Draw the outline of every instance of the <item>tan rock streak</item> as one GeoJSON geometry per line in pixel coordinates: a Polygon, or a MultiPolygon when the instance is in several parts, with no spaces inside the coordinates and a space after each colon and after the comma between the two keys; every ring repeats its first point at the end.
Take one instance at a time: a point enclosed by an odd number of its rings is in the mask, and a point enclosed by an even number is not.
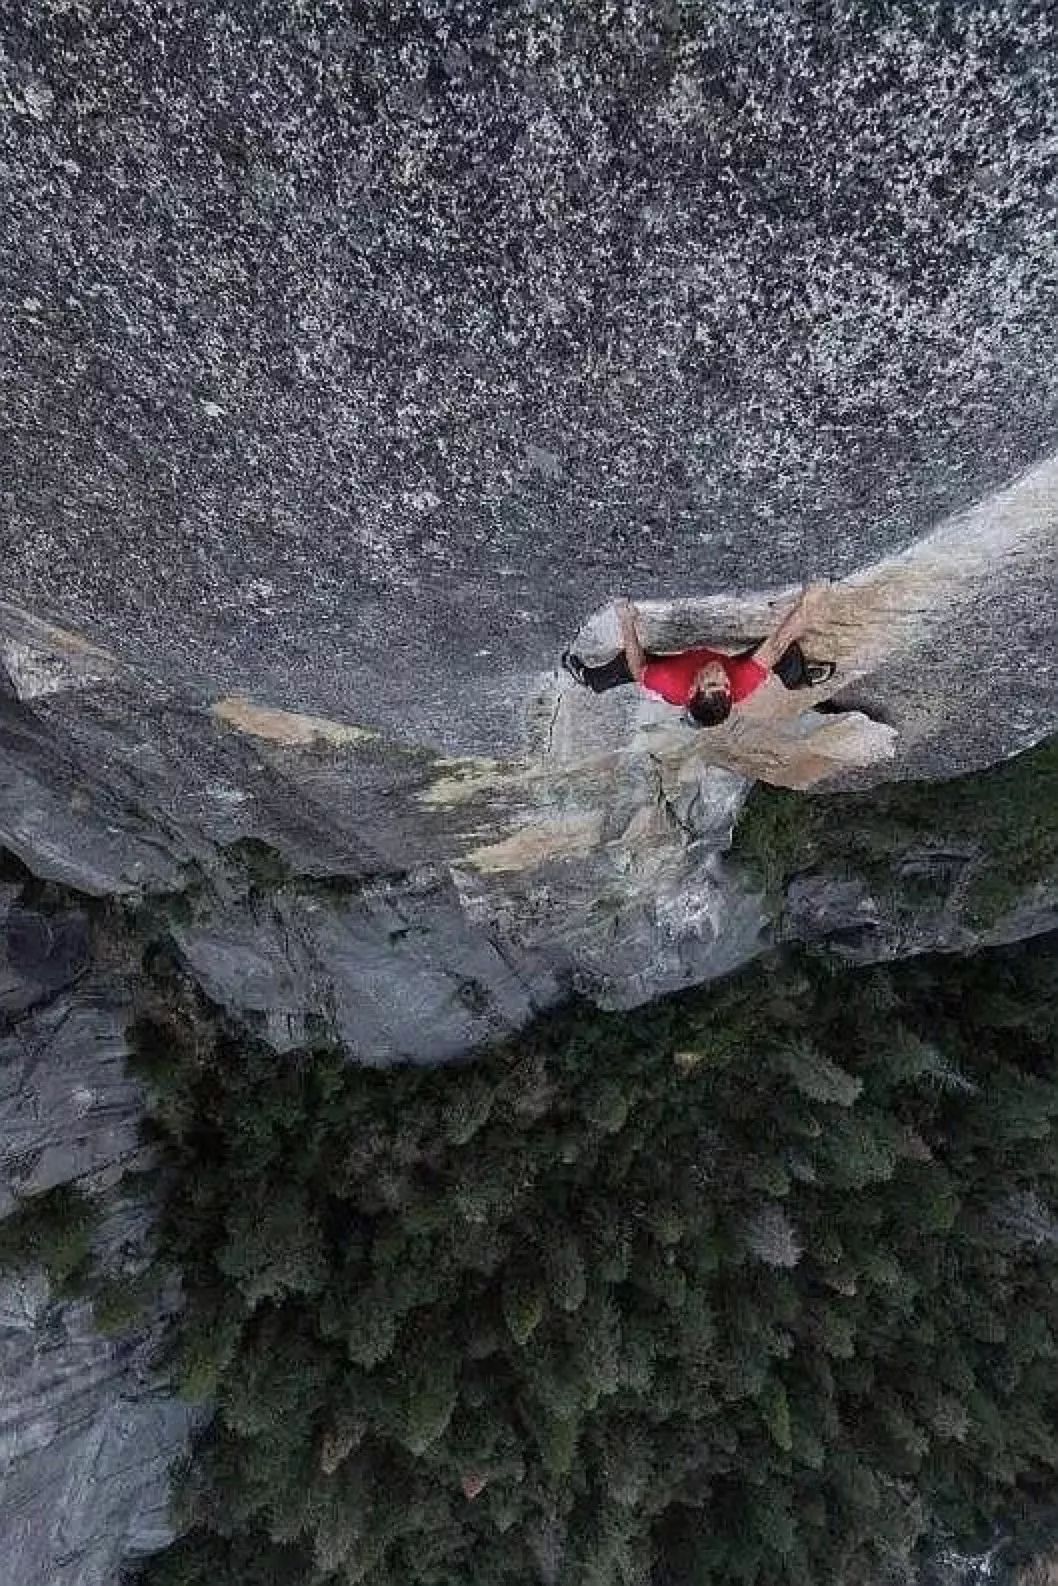
{"type": "Polygon", "coordinates": [[[228,696],[213,704],[212,713],[215,718],[238,731],[287,747],[310,747],[322,744],[342,746],[365,742],[377,738],[378,734],[368,729],[324,718],[259,705],[239,696],[228,696]]]}
{"type": "Polygon", "coordinates": [[[603,817],[598,811],[584,813],[526,826],[499,842],[481,845],[465,856],[465,863],[484,873],[495,873],[536,868],[544,863],[585,857],[597,846],[602,835],[603,817]]]}

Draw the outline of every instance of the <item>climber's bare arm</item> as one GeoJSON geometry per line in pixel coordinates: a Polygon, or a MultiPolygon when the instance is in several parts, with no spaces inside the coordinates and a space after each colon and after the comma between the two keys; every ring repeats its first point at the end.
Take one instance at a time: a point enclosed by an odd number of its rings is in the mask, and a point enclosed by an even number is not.
{"type": "Polygon", "coordinates": [[[807,587],[773,633],[753,653],[753,659],[770,669],[776,664],[790,644],[802,638],[815,618],[821,597],[827,586],[822,584],[816,584],[807,587]]]}
{"type": "Polygon", "coordinates": [[[639,639],[635,623],[636,614],[635,607],[626,600],[622,599],[615,602],[615,606],[621,639],[630,672],[637,683],[641,680],[646,663],[646,657],[639,639]]]}

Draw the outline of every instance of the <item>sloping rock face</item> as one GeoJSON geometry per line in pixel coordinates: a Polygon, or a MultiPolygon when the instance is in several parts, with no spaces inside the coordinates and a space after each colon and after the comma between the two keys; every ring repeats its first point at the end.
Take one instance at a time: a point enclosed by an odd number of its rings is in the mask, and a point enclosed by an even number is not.
{"type": "MultiPolygon", "coordinates": [[[[45,0],[5,18],[0,39],[0,369],[5,429],[0,498],[0,841],[37,875],[94,897],[150,898],[159,932],[213,999],[282,1051],[317,1033],[341,1038],[354,1061],[439,1060],[511,1030],[573,988],[620,1006],[724,972],[759,951],[767,913],[722,859],[751,777],[803,789],[954,772],[996,761],[1055,729],[1058,610],[1058,18],[1049,4],[796,8],[747,0],[692,4],[338,6],[45,0]],[[833,578],[813,645],[838,661],[836,717],[770,683],[752,711],[717,735],[688,734],[664,707],[630,695],[589,699],[556,669],[565,643],[612,647],[606,603],[617,590],[637,597],[653,645],[755,638],[803,577],[833,578]]],[[[28,1583],[96,1586],[159,1524],[154,1475],[184,1424],[153,1401],[135,1348],[89,1339],[81,1311],[47,1300],[31,1279],[3,1299],[18,1457],[39,1445],[42,1465],[7,1467],[28,1583]],[[84,1499],[69,1535],[25,1520],[50,1484],[48,1447],[84,1499]],[[129,1435],[108,1443],[117,1403],[130,1407],[129,1435]],[[40,1372],[74,1385],[47,1408],[40,1372]],[[144,1470],[143,1485],[85,1472],[144,1470]]],[[[120,1174],[139,1105],[121,1066],[124,995],[86,953],[80,908],[42,920],[32,895],[0,884],[0,1000],[11,1141],[4,1202],[58,1183],[120,1174]]],[[[846,933],[863,900],[828,896],[800,903],[797,934],[846,933]]]]}
{"type": "Polygon", "coordinates": [[[190,1429],[188,1409],[159,1386],[154,1359],[158,1335],[116,1341],[99,1336],[87,1304],[55,1304],[43,1279],[0,1279],[0,1356],[4,1374],[0,1391],[0,1517],[3,1521],[5,1578],[14,1586],[116,1586],[120,1563],[159,1550],[173,1538],[167,1504],[171,1464],[187,1449],[190,1429]]]}
{"type": "MultiPolygon", "coordinates": [[[[1054,728],[1058,417],[1058,234],[1053,154],[1058,128],[1058,20],[1044,4],[893,11],[838,4],[809,17],[781,6],[489,7],[359,8],[353,21],[329,4],[164,9],[145,0],[41,6],[7,29],[2,69],[0,268],[13,307],[0,326],[8,436],[2,500],[4,751],[0,838],[37,870],[87,890],[179,890],[225,869],[217,849],[248,839],[279,849],[295,872],[342,876],[384,904],[369,927],[350,915],[313,963],[377,955],[349,1000],[378,1007],[364,1056],[417,1055],[395,1001],[398,970],[415,981],[421,1011],[463,1000],[436,1024],[441,1053],[515,1022],[572,984],[619,1003],[692,982],[744,958],[762,921],[716,866],[748,777],[794,785],[956,771],[1003,757],[1054,728]],[[555,667],[562,646],[618,588],[642,598],[649,640],[742,640],[766,629],[791,582],[808,575],[837,579],[816,643],[836,660],[843,717],[815,715],[776,685],[728,732],[694,736],[649,701],[578,697],[555,667]]],[[[186,953],[229,965],[223,1001],[237,1001],[249,920],[232,924],[230,953],[215,955],[230,900],[220,897],[188,923],[186,953]]],[[[303,1017],[278,990],[248,1002],[277,1031],[303,1017]]]]}
{"type": "Polygon", "coordinates": [[[403,8],[371,0],[351,16],[331,2],[176,7],[126,0],[85,7],[48,0],[8,20],[0,63],[3,317],[0,356],[5,401],[4,578],[11,598],[109,644],[152,676],[375,728],[401,742],[503,757],[522,745],[525,696],[584,616],[617,589],[670,598],[849,574],[986,496],[1058,444],[1058,240],[1054,164],[1058,20],[1049,4],[895,8],[843,0],[815,11],[752,0],[619,6],[459,3],[403,8]]]}
{"type": "MultiPolygon", "coordinates": [[[[1013,483],[906,548],[829,586],[806,643],[838,664],[834,681],[817,691],[789,692],[774,678],[722,729],[694,734],[666,707],[627,689],[599,699],[556,672],[539,674],[523,703],[521,749],[500,756],[447,756],[361,725],[159,683],[117,656],[11,605],[0,605],[0,652],[10,684],[0,711],[11,775],[0,789],[0,839],[39,875],[97,894],[149,891],[186,897],[173,939],[216,1001],[253,1021],[279,1048],[299,1043],[320,1022],[362,1062],[448,1058],[511,1029],[573,987],[609,1005],[625,1005],[725,972],[756,952],[765,915],[721,862],[750,777],[806,790],[988,762],[1035,741],[1054,725],[1057,614],[1058,460],[1046,459],[1013,483]],[[255,851],[280,855],[280,870],[255,870],[255,851]],[[825,715],[811,707],[825,700],[844,707],[825,715]]],[[[767,630],[783,607],[783,592],[643,602],[644,638],[658,649],[709,636],[722,643],[767,630]]],[[[588,654],[614,645],[612,613],[592,615],[577,640],[588,654]]]]}
{"type": "MultiPolygon", "coordinates": [[[[13,1586],[115,1586],[119,1560],[154,1551],[169,1540],[168,1495],[170,1465],[188,1447],[190,1410],[167,1391],[154,1361],[172,1307],[161,1303],[115,1337],[100,1334],[89,1302],[57,1292],[41,1269],[0,1272],[0,1533],[4,1538],[2,1578],[13,1586]]],[[[96,953],[84,912],[41,903],[34,888],[8,882],[3,889],[12,897],[0,926],[0,1218],[58,1186],[74,1186],[98,1214],[92,1261],[100,1271],[125,1282],[144,1264],[150,1244],[151,1208],[121,1188],[126,1171],[146,1164],[140,1129],[144,1102],[141,1086],[126,1072],[126,1031],[133,985],[124,966],[96,953]]]]}
{"type": "Polygon", "coordinates": [[[904,958],[930,952],[970,953],[1058,930],[1058,887],[1052,881],[1029,888],[1017,904],[994,924],[970,923],[965,911],[966,877],[972,865],[965,851],[894,856],[895,889],[880,897],[863,877],[808,876],[795,878],[787,889],[776,933],[778,941],[822,945],[837,958],[859,964],[904,958]],[[900,886],[914,890],[914,907],[899,897],[900,886]]]}

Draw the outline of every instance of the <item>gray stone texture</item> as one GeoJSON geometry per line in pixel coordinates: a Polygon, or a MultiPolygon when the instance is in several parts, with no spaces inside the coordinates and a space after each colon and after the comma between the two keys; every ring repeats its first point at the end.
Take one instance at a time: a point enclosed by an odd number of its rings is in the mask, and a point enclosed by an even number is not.
{"type": "MultiPolygon", "coordinates": [[[[179,1296],[165,1295],[136,1324],[109,1338],[95,1328],[91,1303],[53,1293],[44,1271],[0,1272],[0,1580],[7,1586],[116,1586],[120,1562],[155,1550],[169,1541],[168,1494],[170,1464],[187,1448],[192,1414],[167,1388],[153,1361],[179,1296]]],[[[99,1214],[92,1247],[94,1270],[118,1282],[135,1279],[150,1259],[152,1217],[150,1205],[123,1192],[123,1174],[149,1161],[141,1136],[144,1091],[127,1070],[125,1028],[130,1016],[129,962],[119,963],[114,942],[91,942],[86,914],[39,899],[31,904],[18,886],[6,886],[6,962],[0,958],[0,988],[15,984],[16,995],[0,1001],[0,1219],[59,1185],[74,1185],[99,1214]]]]}
{"type": "MultiPolygon", "coordinates": [[[[248,838],[278,849],[296,874],[341,875],[364,895],[308,952],[324,1007],[365,1007],[361,1053],[408,1053],[415,1008],[432,1011],[441,1047],[509,1026],[571,985],[618,1004],[693,982],[747,956],[763,921],[716,861],[749,777],[788,782],[949,773],[1007,755],[1053,729],[1058,608],[1058,234],[1053,149],[1058,130],[1058,22],[1050,6],[701,5],[360,7],[355,18],[331,3],[161,7],[146,0],[81,7],[50,0],[8,17],[0,63],[1,370],[7,427],[0,514],[5,606],[0,614],[0,840],[39,873],[93,894],[198,891],[182,944],[190,957],[226,939],[224,1006],[246,1005],[281,1043],[307,993],[243,991],[247,924],[221,851],[248,838]],[[555,667],[563,644],[618,589],[642,599],[648,641],[740,640],[765,630],[792,581],[824,573],[839,579],[817,642],[839,660],[839,699],[876,717],[798,715],[774,685],[765,716],[718,735],[691,735],[649,701],[580,697],[555,667]],[[465,957],[496,990],[474,1008],[445,1002],[465,957]],[[391,921],[396,895],[416,897],[414,932],[391,921]]],[[[282,975],[309,974],[300,948],[282,975]]]]}
{"type": "Polygon", "coordinates": [[[72,911],[60,916],[49,915],[36,908],[18,903],[6,906],[0,889],[0,1011],[19,1012],[44,999],[47,994],[73,982],[85,967],[88,954],[88,935],[85,915],[72,911]]]}
{"type": "MultiPolygon", "coordinates": [[[[137,1155],[138,1089],[126,1074],[116,971],[84,953],[89,898],[148,899],[153,926],[215,1003],[282,1052],[308,1035],[334,1035],[362,1062],[445,1058],[511,1030],[573,988],[620,1007],[734,968],[770,939],[765,911],[722,858],[751,777],[802,787],[959,771],[998,760],[1054,730],[1058,716],[1058,14],[1050,4],[637,0],[624,4],[237,0],[43,0],[4,8],[0,30],[0,843],[41,879],[85,895],[59,909],[0,870],[0,1204],[69,1181],[111,1198],[137,1155]],[[714,737],[688,734],[664,707],[631,695],[589,699],[556,670],[570,637],[612,648],[608,599],[633,593],[654,646],[757,637],[793,584],[835,578],[815,641],[838,661],[842,718],[812,714],[770,684],[760,709],[714,737]]],[[[53,1301],[34,1275],[4,1287],[0,1529],[12,1586],[114,1586],[120,1560],[163,1539],[161,1472],[187,1420],[153,1385],[144,1341],[97,1339],[82,1308],[53,1301]]],[[[969,943],[954,902],[917,932],[854,884],[791,897],[785,929],[868,956],[969,943]]],[[[1041,929],[1054,900],[1040,895],[996,932],[1041,929]]],[[[106,1225],[120,1265],[127,1232],[116,1212],[106,1225]]]]}
{"type": "Polygon", "coordinates": [[[451,1059],[522,1026],[537,1008],[557,999],[557,985],[543,969],[520,971],[487,934],[470,927],[453,888],[424,877],[374,885],[350,896],[321,894],[292,885],[263,900],[233,904],[222,912],[210,908],[188,926],[175,925],[172,938],[201,989],[281,1051],[302,1045],[315,1033],[340,1040],[352,1060],[370,1064],[451,1059]]]}
{"type": "Polygon", "coordinates": [[[145,1100],[141,1086],[127,1073],[125,1027],[130,1016],[128,1004],[116,1000],[114,987],[97,982],[73,993],[62,995],[18,1020],[5,1032],[0,1025],[0,1208],[7,1211],[18,1198],[36,1195],[62,1184],[86,1180],[99,1190],[106,1187],[140,1154],[139,1126],[145,1100]]]}
{"type": "Polygon", "coordinates": [[[0,67],[0,366],[6,430],[1,492],[5,583],[14,598],[109,643],[152,675],[354,721],[456,753],[505,752],[520,739],[525,688],[591,608],[622,587],[663,598],[846,574],[990,493],[1058,441],[1058,235],[1054,162],[1058,17],[1047,3],[924,5],[733,0],[625,5],[440,3],[419,6],[252,3],[47,0],[7,10],[0,67]]]}
{"type": "Polygon", "coordinates": [[[2,1578],[6,1586],[117,1586],[119,1563],[164,1547],[172,1535],[167,1513],[170,1465],[188,1444],[189,1410],[160,1386],[152,1362],[157,1335],[112,1340],[99,1336],[87,1304],[53,1302],[43,1276],[0,1277],[0,1533],[3,1537],[2,1578]]]}
{"type": "Polygon", "coordinates": [[[1053,882],[1030,888],[1013,909],[987,926],[969,919],[966,904],[967,883],[976,872],[972,849],[910,855],[894,855],[893,877],[882,895],[862,878],[839,879],[824,873],[795,878],[787,889],[776,931],[777,941],[824,945],[834,955],[853,963],[877,962],[936,951],[966,953],[1058,930],[1058,889],[1053,882]],[[910,897],[900,892],[909,881],[914,889],[910,897]]]}

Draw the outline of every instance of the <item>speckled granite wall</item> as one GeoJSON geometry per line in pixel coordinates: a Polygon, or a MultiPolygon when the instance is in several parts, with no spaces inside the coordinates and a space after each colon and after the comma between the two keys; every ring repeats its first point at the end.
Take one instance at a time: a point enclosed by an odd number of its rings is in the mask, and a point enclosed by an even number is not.
{"type": "Polygon", "coordinates": [[[666,597],[848,572],[986,493],[1058,443],[1058,16],[1049,4],[753,0],[424,4],[187,0],[46,0],[6,11],[0,58],[0,368],[6,436],[0,490],[4,581],[11,596],[119,646],[149,668],[476,753],[513,739],[519,679],[545,665],[583,615],[619,586],[666,597]]]}

